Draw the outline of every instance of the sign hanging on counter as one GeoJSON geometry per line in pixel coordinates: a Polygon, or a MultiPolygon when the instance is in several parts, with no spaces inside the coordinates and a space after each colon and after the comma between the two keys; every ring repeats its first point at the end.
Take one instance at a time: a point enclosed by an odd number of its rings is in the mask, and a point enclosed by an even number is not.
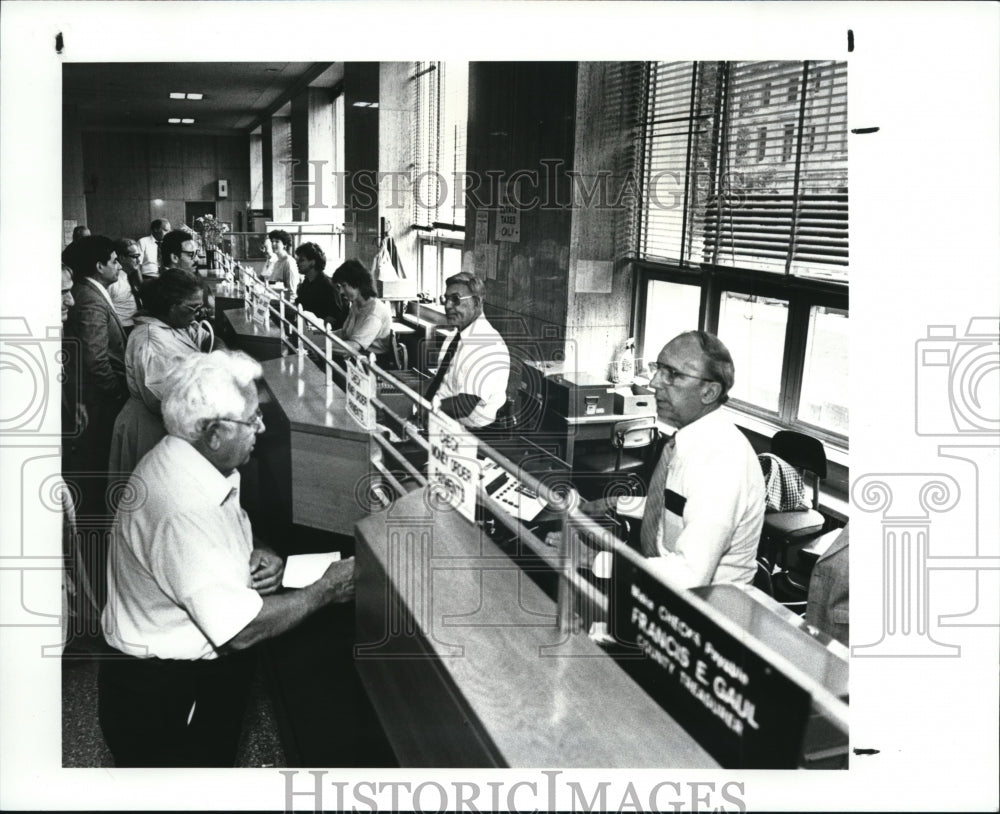
{"type": "Polygon", "coordinates": [[[376,427],[375,408],[372,401],[376,390],[376,381],[374,372],[367,370],[352,359],[347,359],[346,364],[346,408],[348,413],[364,430],[374,431],[376,427]]]}
{"type": "Polygon", "coordinates": [[[431,411],[428,416],[428,441],[431,449],[428,458],[428,488],[436,505],[457,509],[460,514],[472,523],[476,521],[477,487],[481,477],[481,466],[477,459],[478,449],[478,440],[455,422],[431,411]]]}
{"type": "Polygon", "coordinates": [[[637,647],[647,658],[630,663],[628,670],[639,684],[725,768],[772,769],[797,767],[811,700],[810,694],[743,642],[710,619],[682,596],[616,551],[613,569],[612,629],[619,642],[637,647]]]}

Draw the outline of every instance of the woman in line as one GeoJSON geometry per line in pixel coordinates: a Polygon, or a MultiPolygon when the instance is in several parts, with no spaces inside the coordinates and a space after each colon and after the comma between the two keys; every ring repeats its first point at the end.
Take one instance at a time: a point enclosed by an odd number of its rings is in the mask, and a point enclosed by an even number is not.
{"type": "MultiPolygon", "coordinates": [[[[343,327],[333,332],[354,351],[382,355],[391,351],[391,335],[392,311],[388,304],[378,298],[371,273],[358,261],[353,259],[347,261],[337,268],[332,278],[335,287],[343,299],[351,305],[343,327]]],[[[339,355],[346,356],[345,352],[338,346],[333,351],[339,355]]]]}
{"type": "Polygon", "coordinates": [[[141,291],[145,309],[136,316],[134,328],[128,339],[125,355],[126,380],[130,397],[116,419],[112,439],[109,466],[111,472],[130,474],[143,456],[166,435],[160,409],[166,378],[180,360],[190,354],[211,350],[196,321],[204,312],[203,290],[201,281],[190,272],[173,268],[161,270],[160,276],[147,281],[141,291]]]}
{"type": "Polygon", "coordinates": [[[286,290],[294,294],[299,284],[299,272],[294,257],[290,255],[292,241],[290,235],[285,230],[273,230],[268,233],[268,238],[264,243],[264,249],[268,257],[261,276],[266,282],[272,283],[282,282],[286,290]]]}

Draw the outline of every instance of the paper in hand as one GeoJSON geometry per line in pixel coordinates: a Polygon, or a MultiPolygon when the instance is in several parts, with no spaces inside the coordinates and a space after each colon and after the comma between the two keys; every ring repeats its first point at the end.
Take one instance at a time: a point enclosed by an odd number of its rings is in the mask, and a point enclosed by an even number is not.
{"type": "Polygon", "coordinates": [[[331,563],[342,559],[339,551],[321,553],[290,555],[286,561],[282,582],[282,586],[288,588],[300,588],[308,586],[319,579],[331,563]]]}

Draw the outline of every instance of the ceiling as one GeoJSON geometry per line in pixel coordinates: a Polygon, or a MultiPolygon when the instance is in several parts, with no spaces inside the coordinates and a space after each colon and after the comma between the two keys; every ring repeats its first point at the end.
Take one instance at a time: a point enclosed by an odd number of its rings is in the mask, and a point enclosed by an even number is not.
{"type": "Polygon", "coordinates": [[[289,98],[305,86],[334,88],[343,79],[343,63],[286,62],[233,63],[206,62],[202,63],[66,63],[63,68],[63,102],[77,107],[80,125],[84,130],[179,131],[205,133],[249,132],[256,127],[263,116],[284,112],[289,98]],[[199,92],[205,94],[202,100],[170,100],[170,92],[199,92]],[[170,125],[167,121],[169,117],[194,118],[194,125],[170,125]]]}

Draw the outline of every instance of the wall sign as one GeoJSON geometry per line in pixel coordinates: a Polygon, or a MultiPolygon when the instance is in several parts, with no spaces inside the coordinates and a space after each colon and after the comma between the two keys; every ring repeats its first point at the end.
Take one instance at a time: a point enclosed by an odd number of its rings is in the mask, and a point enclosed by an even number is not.
{"type": "Polygon", "coordinates": [[[507,202],[498,210],[497,217],[495,235],[496,242],[512,242],[516,243],[520,241],[520,209],[507,202]]]}
{"type": "Polygon", "coordinates": [[[347,411],[362,428],[369,431],[375,430],[375,409],[372,401],[376,388],[376,381],[374,372],[366,370],[352,359],[348,359],[346,363],[346,390],[347,400],[346,407],[347,411]]]}
{"type": "Polygon", "coordinates": [[[455,422],[432,412],[428,416],[428,441],[430,445],[430,453],[428,457],[428,487],[437,503],[457,509],[461,515],[471,522],[476,522],[477,486],[481,478],[481,465],[477,459],[478,447],[477,439],[455,422]]]}
{"type": "Polygon", "coordinates": [[[812,705],[809,693],[694,607],[683,597],[616,552],[614,556],[614,589],[610,620],[617,641],[637,647],[646,657],[626,666],[637,682],[725,768],[796,768],[806,723],[812,705]]]}

